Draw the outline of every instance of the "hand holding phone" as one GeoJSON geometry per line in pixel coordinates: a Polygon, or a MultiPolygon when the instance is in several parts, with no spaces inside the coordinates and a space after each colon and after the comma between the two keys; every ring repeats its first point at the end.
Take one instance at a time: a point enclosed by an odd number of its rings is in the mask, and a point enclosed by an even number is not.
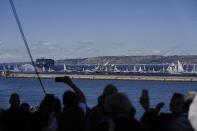
{"type": "Polygon", "coordinates": [[[70,77],[66,76],[62,77],[56,77],[55,80],[57,82],[63,82],[69,85],[73,84],[73,83],[70,77]]]}
{"type": "Polygon", "coordinates": [[[55,80],[55,82],[64,82],[64,77],[56,77],[55,80]]]}

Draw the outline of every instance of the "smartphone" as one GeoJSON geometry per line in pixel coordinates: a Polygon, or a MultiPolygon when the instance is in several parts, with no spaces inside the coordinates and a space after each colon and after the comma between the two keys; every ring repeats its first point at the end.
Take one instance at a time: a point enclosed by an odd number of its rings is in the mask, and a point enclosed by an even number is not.
{"type": "Polygon", "coordinates": [[[64,82],[64,77],[56,77],[55,80],[55,82],[64,82]]]}

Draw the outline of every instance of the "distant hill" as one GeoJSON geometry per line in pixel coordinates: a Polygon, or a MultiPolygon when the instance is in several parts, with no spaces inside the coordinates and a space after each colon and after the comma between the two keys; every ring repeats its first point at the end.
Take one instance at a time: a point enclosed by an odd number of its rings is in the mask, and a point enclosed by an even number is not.
{"type": "Polygon", "coordinates": [[[168,56],[152,55],[148,55],[146,56],[106,56],[94,57],[78,59],[69,59],[57,60],[56,63],[59,64],[103,64],[107,62],[111,64],[154,64],[169,63],[176,62],[179,60],[180,62],[189,64],[194,63],[192,64],[197,64],[197,55],[187,55],[177,56],[179,55],[172,56],[168,56]]]}
{"type": "MultiPolygon", "coordinates": [[[[67,59],[56,60],[55,63],[58,64],[95,64],[104,64],[108,62],[110,64],[157,64],[168,63],[177,62],[178,60],[182,63],[189,64],[197,64],[197,55],[178,55],[170,56],[152,55],[149,55],[145,56],[104,56],[85,58],[67,59]]],[[[29,64],[32,62],[10,62],[5,64],[15,64],[19,65],[24,64],[29,64]]],[[[0,63],[0,64],[4,64],[2,63],[0,63]]]]}

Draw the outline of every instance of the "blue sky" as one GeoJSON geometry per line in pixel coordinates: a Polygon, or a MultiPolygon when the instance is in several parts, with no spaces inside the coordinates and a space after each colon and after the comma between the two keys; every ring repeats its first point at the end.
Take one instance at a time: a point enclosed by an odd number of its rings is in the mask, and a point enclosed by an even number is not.
{"type": "MultiPolygon", "coordinates": [[[[197,0],[13,0],[14,2],[30,47],[34,58],[44,57],[56,59],[69,58],[79,58],[99,56],[128,55],[180,55],[197,54],[197,0]]],[[[29,60],[26,50],[20,35],[11,9],[9,4],[9,0],[0,0],[0,62],[19,61],[25,61],[29,60]]]]}

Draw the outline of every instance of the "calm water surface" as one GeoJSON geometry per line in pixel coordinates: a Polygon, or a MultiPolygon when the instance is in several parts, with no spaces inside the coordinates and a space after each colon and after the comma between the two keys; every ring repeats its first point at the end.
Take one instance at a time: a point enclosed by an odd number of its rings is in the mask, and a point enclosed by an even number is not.
{"type": "MultiPolygon", "coordinates": [[[[157,103],[163,100],[166,104],[164,108],[163,107],[163,111],[168,111],[169,106],[168,105],[171,97],[174,92],[185,93],[189,92],[190,91],[197,91],[197,82],[172,82],[150,81],[137,81],[123,80],[125,81],[119,80],[81,80],[75,79],[74,81],[80,88],[85,94],[87,98],[87,102],[90,107],[96,105],[97,101],[97,97],[101,94],[104,87],[107,84],[113,83],[114,85],[118,87],[119,91],[126,93],[137,110],[137,117],[139,117],[143,112],[143,111],[139,103],[139,99],[142,89],[148,89],[149,91],[150,96],[151,100],[151,105],[153,106],[157,103]]],[[[14,92],[15,92],[19,93],[21,98],[21,102],[27,102],[32,105],[37,106],[40,102],[44,96],[44,95],[39,84],[37,79],[31,78],[0,78],[0,108],[8,108],[9,106],[8,102],[10,94],[14,92]]],[[[43,82],[47,92],[49,93],[53,93],[54,94],[61,99],[62,99],[62,95],[64,91],[70,89],[68,86],[62,83],[58,83],[54,82],[54,79],[42,79],[43,82]]]]}

